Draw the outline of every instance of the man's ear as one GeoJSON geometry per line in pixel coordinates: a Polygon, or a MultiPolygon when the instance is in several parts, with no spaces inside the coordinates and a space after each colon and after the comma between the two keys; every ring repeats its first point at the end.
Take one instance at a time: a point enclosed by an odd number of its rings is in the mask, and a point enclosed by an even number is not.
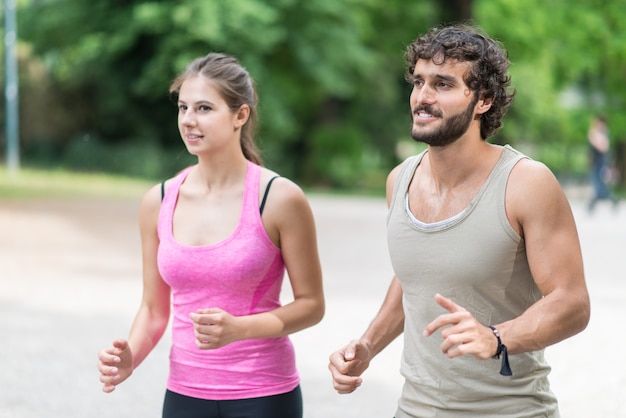
{"type": "Polygon", "coordinates": [[[493,102],[493,98],[483,98],[478,100],[476,107],[476,113],[481,115],[487,112],[491,107],[493,102]]]}

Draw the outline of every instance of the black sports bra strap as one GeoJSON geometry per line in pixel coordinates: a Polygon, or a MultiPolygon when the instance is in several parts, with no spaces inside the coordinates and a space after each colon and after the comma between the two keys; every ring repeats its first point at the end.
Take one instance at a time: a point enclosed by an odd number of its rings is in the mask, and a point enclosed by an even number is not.
{"type": "Polygon", "coordinates": [[[262,215],[266,201],[269,191],[271,185],[274,180],[279,177],[278,175],[273,177],[269,180],[269,181],[266,187],[262,200],[260,207],[260,214],[262,215]]]}
{"type": "MultiPolygon", "coordinates": [[[[260,212],[262,215],[266,201],[269,191],[271,185],[274,180],[279,177],[278,175],[271,178],[268,183],[265,190],[260,207],[260,212]]],[[[161,182],[161,200],[163,200],[165,191],[165,181],[161,182]]]]}

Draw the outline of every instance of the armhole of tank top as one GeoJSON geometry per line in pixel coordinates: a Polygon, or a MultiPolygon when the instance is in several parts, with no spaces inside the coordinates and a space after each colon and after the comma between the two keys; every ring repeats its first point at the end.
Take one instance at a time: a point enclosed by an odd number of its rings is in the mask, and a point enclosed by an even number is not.
{"type": "Polygon", "coordinates": [[[393,188],[392,197],[389,208],[388,213],[391,213],[398,199],[400,205],[402,203],[404,194],[402,194],[400,188],[407,171],[412,169],[410,168],[414,166],[415,162],[419,157],[419,154],[408,158],[404,161],[396,177],[393,188]]]}
{"type": "Polygon", "coordinates": [[[531,158],[522,153],[509,147],[511,152],[515,154],[502,166],[501,170],[506,171],[506,175],[504,175],[502,180],[504,191],[504,198],[502,204],[498,209],[498,213],[500,218],[501,224],[509,236],[516,242],[522,239],[518,232],[514,229],[509,220],[506,209],[506,193],[508,186],[509,179],[514,168],[521,160],[531,158]]]}
{"type": "Polygon", "coordinates": [[[277,178],[281,177],[277,175],[270,179],[266,187],[262,200],[259,210],[260,211],[260,215],[262,215],[264,208],[268,195],[272,182],[277,178]]]}
{"type": "Polygon", "coordinates": [[[163,201],[165,192],[165,180],[161,182],[161,201],[163,201]]]}

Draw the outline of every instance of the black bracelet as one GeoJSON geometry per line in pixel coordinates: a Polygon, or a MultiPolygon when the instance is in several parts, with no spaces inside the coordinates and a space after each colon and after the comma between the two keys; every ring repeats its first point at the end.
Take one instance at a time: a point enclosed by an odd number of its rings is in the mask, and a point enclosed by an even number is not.
{"type": "Polygon", "coordinates": [[[500,374],[504,376],[512,376],[512,372],[510,366],[508,356],[508,351],[506,346],[502,343],[501,338],[497,329],[493,326],[488,326],[492,330],[497,340],[498,345],[496,353],[494,358],[499,359],[502,354],[502,360],[500,374]]]}

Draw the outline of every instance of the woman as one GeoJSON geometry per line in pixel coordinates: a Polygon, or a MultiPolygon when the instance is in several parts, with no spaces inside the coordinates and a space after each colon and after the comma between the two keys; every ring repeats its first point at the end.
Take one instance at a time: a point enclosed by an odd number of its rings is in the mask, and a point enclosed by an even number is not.
{"type": "Polygon", "coordinates": [[[287,335],[318,323],[324,315],[324,299],[314,220],[305,195],[296,184],[263,167],[252,138],[257,99],[253,80],[236,59],[222,54],[212,53],[195,60],[173,82],[169,90],[178,100],[178,128],[189,153],[197,157],[197,164],[185,169],[171,179],[150,189],[141,201],[140,221],[143,261],[143,298],[127,340],[115,340],[112,345],[99,353],[98,367],[104,392],[111,392],[132,374],[158,342],[167,326],[172,308],[172,342],[169,373],[162,417],[213,417],[298,418],[302,416],[302,401],[293,347],[287,335]],[[285,269],[293,290],[293,301],[281,307],[279,296],[285,269]]]}

